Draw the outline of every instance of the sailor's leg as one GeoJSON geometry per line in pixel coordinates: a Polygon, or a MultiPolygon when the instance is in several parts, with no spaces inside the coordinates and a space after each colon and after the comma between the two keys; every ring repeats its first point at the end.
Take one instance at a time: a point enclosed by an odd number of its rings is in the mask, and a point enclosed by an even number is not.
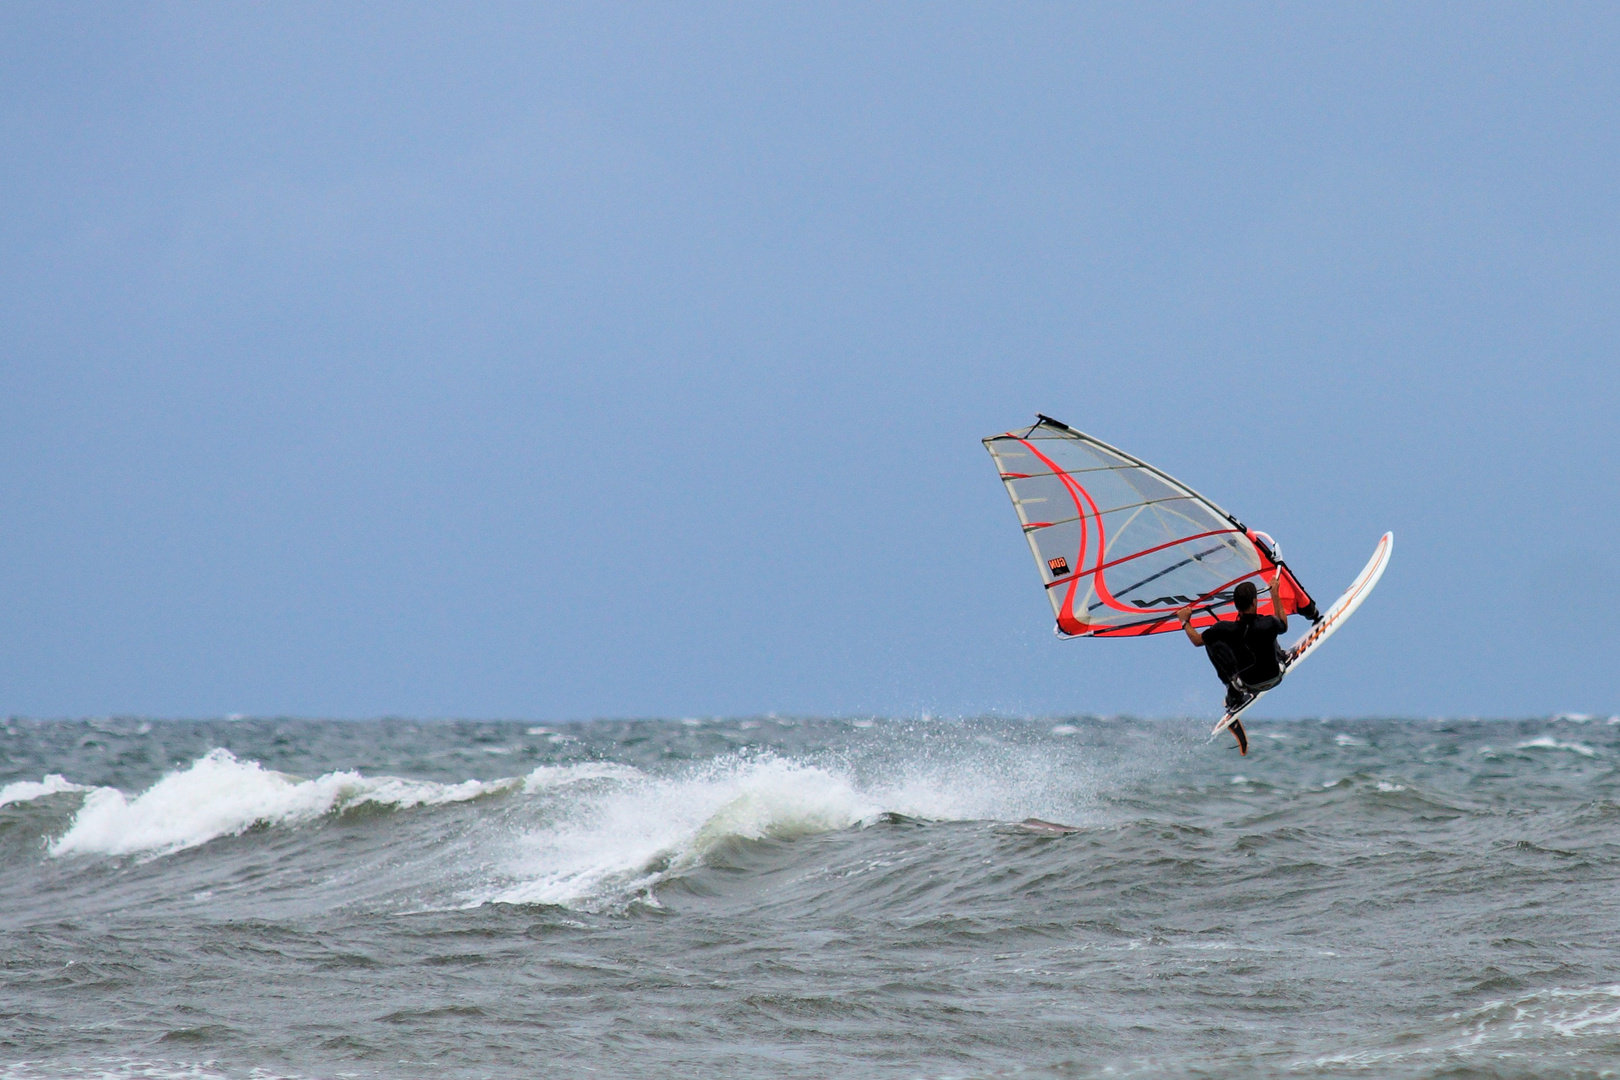
{"type": "Polygon", "coordinates": [[[1214,642],[1206,645],[1206,652],[1219,677],[1228,688],[1224,705],[1229,711],[1239,708],[1248,696],[1244,691],[1233,685],[1233,681],[1238,675],[1238,666],[1236,657],[1230,646],[1222,642],[1214,642]]]}
{"type": "Polygon", "coordinates": [[[1223,683],[1229,684],[1231,680],[1238,672],[1237,660],[1233,651],[1229,645],[1223,642],[1210,642],[1205,647],[1206,653],[1218,676],[1223,683]]]}

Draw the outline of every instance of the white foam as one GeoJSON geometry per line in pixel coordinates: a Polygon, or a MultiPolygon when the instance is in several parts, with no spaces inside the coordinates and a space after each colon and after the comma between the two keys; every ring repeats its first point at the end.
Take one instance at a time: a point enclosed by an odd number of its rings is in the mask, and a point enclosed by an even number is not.
{"type": "Polygon", "coordinates": [[[588,762],[561,766],[538,766],[522,780],[526,793],[534,793],[593,780],[633,781],[642,778],[645,774],[635,767],[612,762],[588,762]]]}
{"type": "MultiPolygon", "coordinates": [[[[524,776],[447,784],[339,770],[310,780],[283,774],[218,748],[138,793],[99,787],[88,791],[67,830],[48,847],[52,856],[162,856],[258,828],[293,828],[365,804],[402,808],[443,805],[507,792],[517,797],[498,818],[504,831],[517,819],[532,822],[500,851],[482,853],[479,872],[483,885],[460,894],[462,901],[564,904],[597,910],[622,907],[670,875],[683,873],[732,840],[789,840],[869,824],[886,812],[933,820],[1078,820],[1088,802],[1086,777],[1042,750],[946,739],[919,757],[814,763],[750,753],[686,765],[673,774],[653,775],[627,764],[608,761],[539,766],[524,776]]],[[[44,784],[6,787],[8,798],[38,797],[49,786],[70,790],[67,780],[47,777],[44,784]]]]}
{"type": "Polygon", "coordinates": [[[1316,1068],[1375,1070],[1381,1075],[1398,1063],[1418,1061],[1467,1061],[1477,1058],[1498,1061],[1519,1055],[1532,1059],[1546,1055],[1551,1048],[1547,1040],[1612,1039],[1620,1030],[1620,984],[1582,988],[1548,988],[1511,1000],[1495,1000],[1468,1011],[1450,1014],[1448,1029],[1419,1044],[1398,1049],[1356,1051],[1313,1059],[1316,1068]]]}
{"type": "Polygon", "coordinates": [[[367,778],[354,771],[333,772],[310,781],[265,769],[256,761],[240,761],[226,749],[215,749],[182,771],[168,774],[133,799],[113,787],[90,790],[67,832],[50,846],[50,854],[164,854],[200,845],[218,837],[240,834],[256,826],[289,826],[311,821],[331,812],[367,802],[401,808],[457,802],[515,788],[524,781],[513,779],[446,784],[392,777],[367,778]]]}
{"type": "Polygon", "coordinates": [[[1570,751],[1588,757],[1594,757],[1596,752],[1592,747],[1576,742],[1560,742],[1551,736],[1540,736],[1540,737],[1516,744],[1515,749],[1535,749],[1539,748],[1570,751]]]}
{"type": "MultiPolygon", "coordinates": [[[[45,1060],[34,1060],[0,1065],[0,1080],[231,1080],[234,1074],[211,1061],[191,1063],[166,1061],[108,1060],[93,1062],[56,1062],[45,1060]]],[[[300,1080],[300,1074],[290,1073],[255,1067],[250,1074],[255,1080],[300,1080]]]]}
{"type": "Polygon", "coordinates": [[[62,792],[81,792],[90,790],[89,788],[69,782],[60,774],[48,774],[41,782],[25,781],[17,781],[0,788],[0,806],[31,801],[62,792]]]}
{"type": "Polygon", "coordinates": [[[1611,1036],[1620,1031],[1620,984],[1583,988],[1548,988],[1511,1001],[1493,1001],[1472,1010],[1463,1017],[1473,1027],[1477,1041],[1489,1037],[1519,1039],[1548,1033],[1570,1039],[1596,1035],[1611,1036]]]}
{"type": "Polygon", "coordinates": [[[302,783],[319,783],[331,777],[343,777],[353,784],[341,799],[328,809],[340,809],[367,803],[383,805],[404,809],[421,806],[435,806],[467,801],[485,796],[514,790],[524,783],[523,778],[505,778],[487,781],[469,780],[453,784],[393,777],[367,778],[357,773],[348,772],[330,774],[319,781],[306,781],[302,783]]]}
{"type": "Polygon", "coordinates": [[[651,897],[650,890],[665,878],[693,867],[729,839],[794,839],[870,823],[886,812],[932,820],[1017,820],[1031,816],[1075,818],[1077,776],[1044,756],[1010,759],[1004,747],[998,759],[963,760],[956,754],[940,765],[914,762],[884,771],[879,781],[862,783],[846,769],[764,756],[738,755],[696,765],[680,775],[658,777],[606,763],[537,769],[526,781],[526,790],[556,801],[549,823],[522,835],[506,860],[501,882],[465,896],[469,903],[542,903],[600,910],[651,897]]]}
{"type": "MultiPolygon", "coordinates": [[[[729,838],[790,838],[847,827],[880,810],[875,804],[861,798],[846,781],[821,769],[769,757],[745,762],[726,758],[681,779],[652,778],[620,765],[617,772],[601,766],[590,778],[618,781],[615,785],[570,808],[563,820],[524,836],[508,870],[515,882],[473,902],[576,904],[608,903],[643,892],[671,871],[686,868],[729,838]]],[[[586,778],[576,773],[567,782],[586,778]]]]}

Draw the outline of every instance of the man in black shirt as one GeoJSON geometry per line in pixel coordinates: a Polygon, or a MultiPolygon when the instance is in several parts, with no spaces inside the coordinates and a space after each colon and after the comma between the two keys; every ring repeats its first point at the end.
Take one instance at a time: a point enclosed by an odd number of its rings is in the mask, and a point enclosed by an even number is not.
{"type": "Polygon", "coordinates": [[[1281,568],[1268,584],[1273,610],[1280,615],[1259,616],[1256,612],[1257,589],[1251,580],[1237,584],[1233,598],[1239,617],[1235,620],[1218,622],[1200,631],[1191,626],[1193,607],[1189,605],[1176,613],[1192,644],[1204,648],[1218,675],[1228,688],[1225,704],[1229,711],[1241,707],[1253,694],[1273,688],[1284,677],[1280,662],[1283,654],[1276,641],[1287,629],[1287,617],[1280,598],[1281,568]]]}

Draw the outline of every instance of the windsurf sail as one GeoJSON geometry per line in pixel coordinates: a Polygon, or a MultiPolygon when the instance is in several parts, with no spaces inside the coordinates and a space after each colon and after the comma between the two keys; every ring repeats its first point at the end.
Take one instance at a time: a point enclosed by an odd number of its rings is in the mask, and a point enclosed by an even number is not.
{"type": "Polygon", "coordinates": [[[1310,596],[1279,558],[1271,541],[1196,492],[1139,459],[1050,418],[1041,415],[1032,427],[984,439],[1011,498],[1055,615],[1060,637],[1128,637],[1180,630],[1176,610],[1194,605],[1193,626],[1203,627],[1234,616],[1233,591],[1243,580],[1253,580],[1259,592],[1258,612],[1274,614],[1267,586],[1276,568],[1284,569],[1280,591],[1284,613],[1316,612],[1310,596]]]}

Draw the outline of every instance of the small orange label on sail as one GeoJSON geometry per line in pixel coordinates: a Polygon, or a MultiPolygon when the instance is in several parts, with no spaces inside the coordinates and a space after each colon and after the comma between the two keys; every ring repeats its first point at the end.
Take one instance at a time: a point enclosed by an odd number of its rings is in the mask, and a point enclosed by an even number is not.
{"type": "Polygon", "coordinates": [[[1054,577],[1060,577],[1066,575],[1071,571],[1065,557],[1056,557],[1048,560],[1049,570],[1054,577]]]}

